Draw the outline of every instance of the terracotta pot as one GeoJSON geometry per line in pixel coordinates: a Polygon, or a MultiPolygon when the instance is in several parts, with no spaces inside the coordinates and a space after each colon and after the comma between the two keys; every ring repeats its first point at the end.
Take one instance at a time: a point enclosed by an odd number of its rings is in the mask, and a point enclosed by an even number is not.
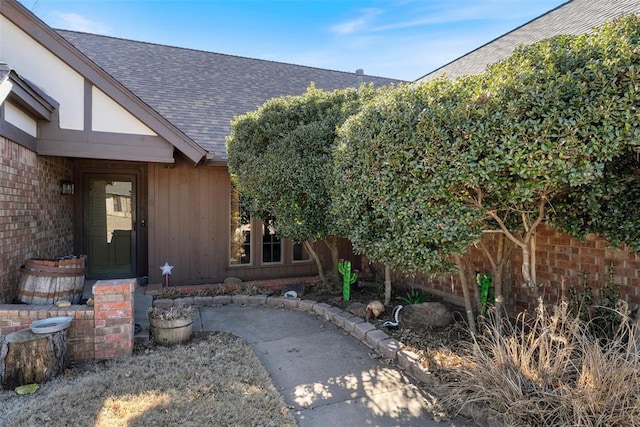
{"type": "Polygon", "coordinates": [[[165,320],[149,318],[151,338],[157,343],[163,345],[169,345],[181,343],[188,341],[190,339],[192,331],[193,318],[189,318],[170,320],[165,320]]]}

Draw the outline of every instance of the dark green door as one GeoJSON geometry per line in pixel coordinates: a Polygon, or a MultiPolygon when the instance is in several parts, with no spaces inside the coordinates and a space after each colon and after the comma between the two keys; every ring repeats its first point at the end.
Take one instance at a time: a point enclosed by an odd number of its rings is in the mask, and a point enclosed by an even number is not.
{"type": "Polygon", "coordinates": [[[135,229],[136,211],[135,176],[121,175],[115,176],[87,175],[85,183],[87,191],[85,192],[87,235],[88,279],[99,279],[136,277],[135,264],[135,229]]]}

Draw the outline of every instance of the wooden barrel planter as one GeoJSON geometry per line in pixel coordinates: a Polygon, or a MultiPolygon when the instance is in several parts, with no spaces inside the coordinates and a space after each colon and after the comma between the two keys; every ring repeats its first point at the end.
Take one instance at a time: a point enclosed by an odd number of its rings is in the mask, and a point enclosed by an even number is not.
{"type": "Polygon", "coordinates": [[[192,330],[193,318],[183,318],[170,320],[149,318],[150,326],[150,333],[153,340],[155,342],[162,345],[172,345],[186,342],[191,338],[192,330]]]}
{"type": "Polygon", "coordinates": [[[48,260],[31,259],[27,261],[21,269],[22,274],[19,287],[18,298],[21,302],[29,304],[53,304],[58,301],[65,300],[75,304],[79,304],[83,293],[85,274],[85,258],[76,259],[48,260]]]}

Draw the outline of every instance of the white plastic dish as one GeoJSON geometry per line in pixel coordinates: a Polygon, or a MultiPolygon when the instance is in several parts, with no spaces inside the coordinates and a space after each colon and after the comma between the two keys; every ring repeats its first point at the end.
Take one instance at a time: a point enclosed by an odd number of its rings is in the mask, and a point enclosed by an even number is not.
{"type": "Polygon", "coordinates": [[[55,317],[34,321],[30,326],[33,333],[38,334],[43,334],[57,332],[68,328],[73,320],[73,317],[65,316],[60,317],[55,317]]]}

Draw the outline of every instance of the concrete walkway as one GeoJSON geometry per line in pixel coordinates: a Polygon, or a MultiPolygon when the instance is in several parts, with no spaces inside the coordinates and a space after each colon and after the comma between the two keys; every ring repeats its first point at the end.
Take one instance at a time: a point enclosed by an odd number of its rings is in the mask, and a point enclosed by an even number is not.
{"type": "MultiPolygon", "coordinates": [[[[274,385],[302,427],[326,426],[473,426],[472,422],[461,417],[445,422],[434,422],[434,397],[416,386],[408,376],[393,366],[385,364],[372,350],[346,331],[320,316],[300,310],[253,304],[243,305],[230,304],[218,306],[195,306],[194,331],[225,331],[244,338],[252,347],[255,353],[271,377],[274,385]]],[[[147,308],[151,305],[151,297],[144,295],[144,288],[136,290],[136,321],[142,328],[138,337],[148,336],[147,308]]]]}

